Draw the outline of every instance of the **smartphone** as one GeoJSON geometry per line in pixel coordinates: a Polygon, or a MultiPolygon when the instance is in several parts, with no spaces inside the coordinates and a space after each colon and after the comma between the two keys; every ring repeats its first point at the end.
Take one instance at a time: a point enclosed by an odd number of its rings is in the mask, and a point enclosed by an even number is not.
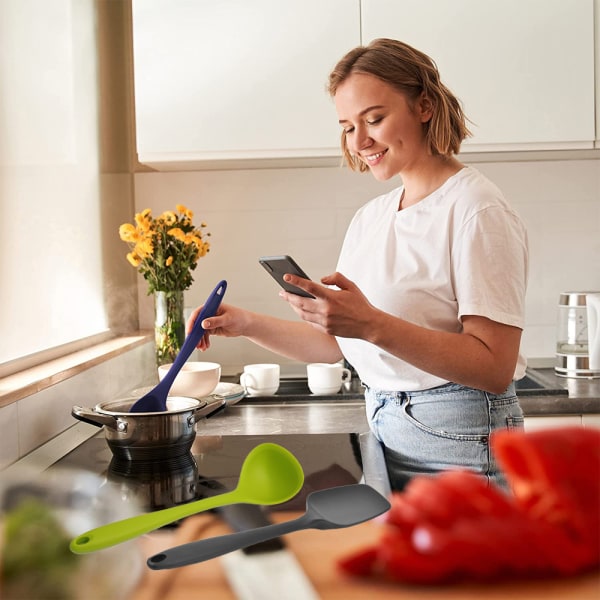
{"type": "Polygon", "coordinates": [[[289,292],[305,297],[314,298],[314,296],[301,289],[286,282],[283,279],[284,274],[288,273],[293,274],[306,279],[310,279],[291,257],[286,255],[280,256],[271,256],[259,258],[259,262],[284,289],[289,292]]]}

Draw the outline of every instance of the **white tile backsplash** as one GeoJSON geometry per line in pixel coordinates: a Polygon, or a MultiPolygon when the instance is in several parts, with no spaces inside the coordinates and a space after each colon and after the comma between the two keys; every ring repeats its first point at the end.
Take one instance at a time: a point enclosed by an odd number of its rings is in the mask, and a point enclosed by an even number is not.
{"type": "MultiPolygon", "coordinates": [[[[211,232],[211,253],[201,260],[194,274],[195,283],[186,294],[186,307],[200,304],[219,279],[229,279],[226,302],[288,318],[295,317],[277,296],[277,286],[262,270],[256,259],[262,254],[291,254],[314,280],[333,271],[346,228],[356,209],[371,198],[399,185],[399,179],[383,183],[377,182],[368,174],[359,174],[337,167],[189,172],[139,173],[135,176],[136,211],[150,206],[157,214],[181,202],[193,210],[197,219],[206,221],[211,232]]],[[[528,226],[530,242],[530,278],[526,310],[526,326],[522,343],[525,354],[533,358],[553,358],[558,294],[567,289],[600,289],[600,159],[580,160],[545,160],[514,162],[478,163],[473,165],[493,180],[502,190],[528,226]]],[[[226,372],[236,372],[244,363],[268,360],[286,361],[242,339],[215,339],[212,347],[202,358],[220,362],[226,372]]],[[[151,305],[143,290],[140,294],[142,301],[142,326],[150,326],[151,305]]]]}
{"type": "Polygon", "coordinates": [[[72,406],[77,405],[92,408],[99,402],[122,397],[136,387],[146,384],[154,376],[155,362],[153,343],[147,343],[99,364],[61,382],[0,409],[0,469],[20,458],[77,422],[71,414],[72,406]]]}
{"type": "Polygon", "coordinates": [[[19,458],[19,426],[17,404],[13,403],[0,409],[0,470],[15,461],[19,458]]]}

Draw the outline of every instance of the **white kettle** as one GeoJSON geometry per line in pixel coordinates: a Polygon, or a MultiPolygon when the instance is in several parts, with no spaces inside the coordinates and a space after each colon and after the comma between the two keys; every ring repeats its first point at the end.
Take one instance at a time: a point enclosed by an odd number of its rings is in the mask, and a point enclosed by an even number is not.
{"type": "Polygon", "coordinates": [[[557,375],[567,377],[590,378],[600,378],[600,292],[566,292],[559,295],[559,307],[555,371],[557,375]]]}

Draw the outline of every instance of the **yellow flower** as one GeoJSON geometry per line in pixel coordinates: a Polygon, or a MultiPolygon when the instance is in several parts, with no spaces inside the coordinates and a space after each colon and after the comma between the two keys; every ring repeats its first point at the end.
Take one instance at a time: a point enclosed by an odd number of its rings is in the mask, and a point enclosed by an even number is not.
{"type": "Polygon", "coordinates": [[[164,221],[167,225],[172,225],[177,222],[177,218],[174,212],[172,211],[166,211],[161,215],[160,219],[164,221]]]}
{"type": "Polygon", "coordinates": [[[152,218],[150,209],[145,209],[143,212],[135,214],[135,221],[139,230],[144,233],[150,231],[152,224],[152,218]]]}
{"type": "Polygon", "coordinates": [[[205,242],[198,246],[198,251],[196,257],[196,259],[198,259],[205,256],[209,251],[209,244],[205,242]]]}
{"type": "Polygon", "coordinates": [[[191,222],[193,218],[193,211],[192,211],[185,206],[181,204],[177,204],[176,206],[176,210],[183,215],[185,219],[191,222]]]}
{"type": "Polygon", "coordinates": [[[195,245],[199,247],[203,245],[205,243],[201,238],[196,235],[191,234],[190,236],[189,234],[190,242],[190,243],[194,243],[195,245]]]}
{"type": "Polygon", "coordinates": [[[126,255],[127,259],[132,266],[137,267],[141,264],[141,259],[135,252],[131,252],[126,255]]]}
{"type": "Polygon", "coordinates": [[[136,245],[134,250],[140,258],[147,258],[153,254],[154,248],[151,237],[146,237],[146,238],[139,240],[136,245]]]}
{"type": "Polygon", "coordinates": [[[209,245],[205,238],[211,234],[200,230],[207,225],[203,222],[199,229],[192,224],[193,212],[183,205],[178,203],[174,211],[165,211],[158,218],[153,217],[150,208],[135,214],[135,223],[124,223],[119,228],[120,239],[129,245],[129,252],[126,256],[129,263],[135,267],[148,283],[148,293],[159,291],[175,291],[188,289],[193,282],[192,271],[197,267],[198,259],[208,253],[209,245]]]}
{"type": "Polygon", "coordinates": [[[131,224],[127,223],[119,226],[119,234],[122,241],[134,243],[138,240],[139,236],[137,229],[131,224]]]}
{"type": "Polygon", "coordinates": [[[175,227],[177,228],[172,228],[167,231],[168,234],[173,237],[185,243],[186,238],[186,234],[184,232],[181,228],[175,227]]]}

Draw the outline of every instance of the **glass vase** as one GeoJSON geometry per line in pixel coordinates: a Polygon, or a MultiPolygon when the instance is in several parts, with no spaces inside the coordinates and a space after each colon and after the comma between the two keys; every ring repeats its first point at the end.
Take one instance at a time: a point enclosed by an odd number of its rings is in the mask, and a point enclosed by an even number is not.
{"type": "Polygon", "coordinates": [[[172,363],[182,347],[185,337],[184,302],[184,293],[182,289],[177,291],[158,291],[154,293],[155,309],[155,342],[156,362],[157,366],[164,364],[172,363]]]}

